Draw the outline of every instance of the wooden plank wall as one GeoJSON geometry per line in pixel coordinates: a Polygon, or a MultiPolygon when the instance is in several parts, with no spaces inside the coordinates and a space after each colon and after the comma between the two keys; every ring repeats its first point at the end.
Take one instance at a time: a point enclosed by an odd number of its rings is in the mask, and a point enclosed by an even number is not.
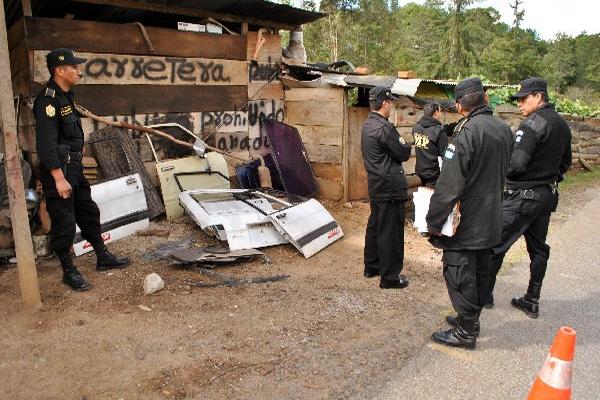
{"type": "Polygon", "coordinates": [[[285,122],[296,127],[301,135],[318,182],[320,193],[323,197],[334,200],[341,200],[344,194],[343,163],[343,140],[346,121],[345,89],[336,87],[329,88],[298,88],[285,91],[286,118],[285,122]]]}
{"type": "MultiPolygon", "coordinates": [[[[362,126],[368,115],[370,109],[363,107],[349,107],[348,116],[348,144],[346,145],[348,154],[348,175],[347,186],[348,200],[362,200],[368,198],[368,191],[366,173],[362,156],[360,137],[362,126]]],[[[412,134],[412,130],[415,125],[423,115],[423,110],[416,107],[403,107],[401,108],[396,108],[390,117],[390,121],[395,125],[400,135],[409,143],[413,144],[414,140],[412,134]]],[[[403,164],[409,182],[416,182],[411,177],[415,172],[415,167],[416,161],[414,147],[410,159],[403,164]]],[[[461,117],[456,113],[443,113],[441,120],[445,124],[458,121],[461,117]]]]}
{"type": "Polygon", "coordinates": [[[361,133],[362,127],[369,113],[369,109],[365,107],[348,107],[348,138],[347,142],[348,156],[348,173],[347,188],[348,200],[360,200],[368,198],[367,174],[364,165],[361,148],[361,133]]]}
{"type": "MultiPolygon", "coordinates": [[[[266,144],[261,133],[262,122],[266,119],[284,120],[284,94],[279,79],[265,86],[269,78],[279,67],[281,60],[280,36],[276,34],[265,35],[266,42],[263,46],[256,63],[250,63],[250,57],[254,54],[257,32],[239,36],[186,32],[163,28],[145,27],[155,50],[151,54],[137,26],[130,24],[118,24],[84,21],[26,17],[11,29],[10,39],[13,85],[19,89],[14,92],[34,97],[49,78],[44,57],[51,48],[62,47],[73,48],[77,54],[88,59],[82,67],[83,79],[73,90],[78,103],[95,113],[117,121],[122,120],[146,125],[175,122],[197,134],[211,136],[209,142],[219,148],[243,155],[260,154],[266,144]],[[219,133],[215,133],[215,128],[222,123],[219,133]]],[[[24,111],[20,119],[21,142],[24,151],[35,152],[35,122],[31,111],[24,111]]],[[[188,150],[164,140],[152,138],[160,158],[173,158],[189,154],[188,150]]],[[[144,162],[154,160],[146,137],[136,132],[130,132],[144,162]]],[[[86,135],[102,126],[92,120],[82,120],[86,135]]],[[[165,129],[179,138],[193,140],[179,130],[165,129]]]]}

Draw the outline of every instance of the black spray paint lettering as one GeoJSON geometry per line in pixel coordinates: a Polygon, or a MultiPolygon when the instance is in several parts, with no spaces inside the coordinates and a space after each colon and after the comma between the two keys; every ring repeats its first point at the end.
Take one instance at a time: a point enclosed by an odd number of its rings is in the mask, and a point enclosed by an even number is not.
{"type": "Polygon", "coordinates": [[[99,58],[90,60],[85,67],[85,71],[86,75],[96,78],[103,76],[111,77],[112,73],[108,71],[109,61],[105,59],[99,58]]]}
{"type": "Polygon", "coordinates": [[[267,81],[273,77],[280,69],[280,65],[277,63],[273,64],[269,56],[268,62],[263,64],[257,63],[250,63],[249,68],[249,82],[263,81],[267,81]]]}
{"type": "Polygon", "coordinates": [[[192,82],[196,81],[196,77],[193,74],[195,70],[193,63],[189,62],[184,58],[167,58],[165,60],[171,64],[170,82],[173,83],[176,81],[176,77],[183,81],[187,81],[192,82]]]}
{"type": "Polygon", "coordinates": [[[242,128],[246,126],[247,122],[246,114],[238,111],[232,112],[228,112],[224,111],[222,112],[202,112],[200,116],[201,126],[200,128],[202,132],[208,127],[215,127],[220,125],[227,127],[238,127],[242,128]]]}
{"type": "Polygon", "coordinates": [[[215,81],[216,82],[228,82],[231,80],[230,77],[224,77],[224,68],[222,64],[216,64],[213,62],[206,64],[198,61],[198,65],[201,71],[200,76],[200,80],[203,82],[215,81]]]}
{"type": "Polygon", "coordinates": [[[129,60],[128,59],[124,59],[120,60],[113,57],[110,61],[116,65],[116,70],[114,74],[116,78],[122,78],[125,74],[125,66],[128,62],[129,60]]]}
{"type": "Polygon", "coordinates": [[[200,81],[204,83],[217,82],[231,82],[231,77],[226,73],[224,64],[216,62],[212,62],[204,63],[199,61],[195,63],[185,58],[169,58],[161,59],[157,58],[129,57],[118,58],[113,56],[109,58],[99,57],[92,59],[86,63],[85,68],[86,77],[97,78],[108,77],[142,79],[153,81],[169,80],[172,84],[178,81],[189,82],[193,82],[200,81]]]}
{"type": "Polygon", "coordinates": [[[277,110],[275,100],[262,100],[250,104],[249,108],[248,121],[250,126],[256,126],[257,124],[262,128],[264,121],[268,120],[277,121],[283,121],[285,113],[284,109],[282,107],[277,110]],[[270,111],[269,109],[268,103],[270,103],[270,111]]]}
{"type": "Polygon", "coordinates": [[[251,139],[247,136],[243,137],[241,140],[233,134],[228,136],[224,136],[219,138],[217,144],[217,148],[224,151],[241,151],[258,150],[264,147],[269,147],[268,141],[266,137],[259,137],[251,139]]]}

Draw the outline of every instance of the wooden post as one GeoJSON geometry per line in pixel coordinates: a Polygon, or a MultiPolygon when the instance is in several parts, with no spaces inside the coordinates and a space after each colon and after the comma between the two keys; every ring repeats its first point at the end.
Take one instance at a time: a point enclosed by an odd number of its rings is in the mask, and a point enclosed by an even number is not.
{"type": "Polygon", "coordinates": [[[0,140],[4,140],[6,178],[15,246],[20,285],[23,304],[26,309],[39,309],[41,305],[41,297],[38,283],[36,267],[25,197],[16,127],[17,127],[13,96],[9,58],[9,53],[6,24],[4,9],[4,0],[0,0],[0,121],[3,134],[0,140]]]}
{"type": "Polygon", "coordinates": [[[27,17],[31,17],[32,15],[32,13],[31,0],[22,0],[23,15],[27,17]]]}

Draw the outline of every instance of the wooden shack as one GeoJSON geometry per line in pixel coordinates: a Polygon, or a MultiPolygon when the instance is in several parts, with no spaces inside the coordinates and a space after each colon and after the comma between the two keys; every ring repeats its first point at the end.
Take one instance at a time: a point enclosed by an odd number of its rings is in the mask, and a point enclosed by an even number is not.
{"type": "MultiPolygon", "coordinates": [[[[34,167],[37,163],[35,143],[35,122],[31,110],[25,106],[41,89],[49,77],[44,56],[52,49],[62,47],[72,48],[80,56],[88,58],[82,69],[84,76],[74,90],[78,104],[101,116],[147,125],[175,122],[204,137],[216,147],[247,157],[260,152],[265,143],[260,127],[266,119],[283,120],[285,111],[283,86],[278,78],[267,84],[279,68],[282,58],[280,30],[291,30],[319,18],[321,14],[260,0],[184,1],[79,0],[75,1],[9,0],[4,2],[9,29],[10,61],[14,94],[21,99],[18,122],[19,144],[34,167]],[[205,30],[201,32],[177,29],[179,28],[205,30]]],[[[152,139],[159,157],[174,158],[189,154],[189,150],[162,139],[152,139]]],[[[147,138],[136,132],[130,132],[144,163],[154,161],[147,138]]],[[[84,119],[83,125],[86,135],[99,128],[98,123],[84,119]]],[[[174,136],[186,140],[191,138],[181,131],[171,131],[174,136]]]]}
{"type": "MultiPolygon", "coordinates": [[[[393,87],[397,79],[392,77],[349,75],[323,73],[319,79],[304,81],[284,78],[285,96],[285,121],[298,129],[304,143],[323,197],[340,201],[364,200],[368,198],[367,177],[361,152],[361,128],[369,113],[367,94],[370,88],[377,85],[393,87]]],[[[414,82],[414,91],[408,92],[400,87],[400,98],[395,111],[390,118],[397,128],[399,134],[409,143],[413,143],[412,128],[422,116],[422,107],[425,98],[447,98],[442,87],[437,87],[435,82],[428,81],[421,84],[414,82]],[[424,88],[423,95],[418,91],[424,88]]],[[[414,175],[415,159],[414,155],[404,165],[410,184],[417,186],[419,182],[414,175]]],[[[459,118],[458,113],[444,112],[442,123],[456,122],[459,118]]]]}

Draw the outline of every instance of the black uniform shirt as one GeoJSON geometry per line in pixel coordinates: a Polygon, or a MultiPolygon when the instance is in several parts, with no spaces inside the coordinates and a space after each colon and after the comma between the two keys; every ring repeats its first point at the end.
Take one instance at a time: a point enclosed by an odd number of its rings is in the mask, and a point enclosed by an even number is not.
{"type": "Polygon", "coordinates": [[[551,105],[547,104],[522,121],[516,133],[514,149],[507,175],[507,189],[528,189],[533,187],[545,185],[562,180],[562,176],[569,168],[572,162],[571,143],[571,132],[567,123],[555,110],[551,105]]]}
{"type": "Polygon", "coordinates": [[[46,87],[37,95],[34,105],[34,113],[36,120],[36,146],[38,155],[42,165],[47,170],[61,168],[61,162],[64,162],[68,154],[60,154],[58,145],[68,145],[70,152],[81,152],[83,148],[84,137],[79,115],[75,108],[73,93],[63,91],[51,78],[46,87]]]}
{"type": "Polygon", "coordinates": [[[362,128],[361,135],[361,141],[362,153],[367,174],[369,197],[373,200],[394,200],[407,198],[407,184],[402,163],[408,160],[411,154],[411,146],[404,141],[392,123],[376,112],[370,112],[362,128]]]}

